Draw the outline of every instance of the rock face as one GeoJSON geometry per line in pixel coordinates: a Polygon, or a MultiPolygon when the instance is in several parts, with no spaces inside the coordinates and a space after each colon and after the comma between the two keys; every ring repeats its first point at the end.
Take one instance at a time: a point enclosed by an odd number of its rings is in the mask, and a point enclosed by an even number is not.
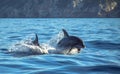
{"type": "Polygon", "coordinates": [[[39,17],[44,17],[49,18],[56,17],[60,18],[63,17],[70,17],[74,18],[79,17],[120,17],[120,0],[1,0],[0,3],[0,17],[17,17],[17,18],[21,17],[25,18],[23,17],[34,17],[32,18],[39,17]]]}

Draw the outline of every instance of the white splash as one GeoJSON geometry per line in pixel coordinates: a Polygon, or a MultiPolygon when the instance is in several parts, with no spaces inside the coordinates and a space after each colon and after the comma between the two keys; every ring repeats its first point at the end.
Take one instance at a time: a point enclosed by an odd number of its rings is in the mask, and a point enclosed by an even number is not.
{"type": "Polygon", "coordinates": [[[57,35],[52,37],[47,43],[48,44],[51,46],[56,47],[57,44],[64,36],[63,32],[59,32],[57,35]]]}
{"type": "Polygon", "coordinates": [[[26,37],[24,37],[26,38],[22,40],[13,44],[9,49],[8,51],[12,53],[20,53],[31,54],[35,53],[33,54],[48,54],[56,50],[56,48],[55,48],[57,44],[63,37],[63,33],[61,32],[58,33],[58,34],[45,43],[40,43],[40,46],[36,46],[32,44],[33,37],[34,35],[33,34],[29,35],[26,37]]]}

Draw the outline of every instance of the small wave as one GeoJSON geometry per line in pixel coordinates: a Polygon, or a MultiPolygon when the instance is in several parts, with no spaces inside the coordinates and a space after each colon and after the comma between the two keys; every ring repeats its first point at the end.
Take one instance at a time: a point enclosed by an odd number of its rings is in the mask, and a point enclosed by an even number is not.
{"type": "Polygon", "coordinates": [[[109,65],[105,65],[91,66],[83,66],[71,65],[67,66],[63,65],[64,66],[59,66],[58,68],[58,66],[51,68],[47,67],[49,68],[39,70],[38,72],[38,70],[36,71],[31,72],[34,74],[38,73],[36,74],[43,73],[59,73],[57,74],[61,73],[59,74],[65,74],[63,73],[68,74],[74,73],[72,74],[76,73],[79,74],[77,73],[86,74],[119,74],[120,72],[120,66],[109,65]]]}
{"type": "Polygon", "coordinates": [[[7,38],[19,38],[21,36],[10,36],[7,38]]]}
{"type": "Polygon", "coordinates": [[[59,32],[59,33],[51,38],[47,43],[52,46],[55,47],[56,45],[64,36],[63,32],[59,32]]]}
{"type": "Polygon", "coordinates": [[[86,42],[93,46],[101,49],[120,49],[120,44],[118,43],[114,43],[107,41],[101,41],[98,40],[94,41],[90,41],[86,42]]]}
{"type": "Polygon", "coordinates": [[[8,49],[6,48],[0,48],[0,52],[5,53],[9,52],[8,51],[8,49]]]}

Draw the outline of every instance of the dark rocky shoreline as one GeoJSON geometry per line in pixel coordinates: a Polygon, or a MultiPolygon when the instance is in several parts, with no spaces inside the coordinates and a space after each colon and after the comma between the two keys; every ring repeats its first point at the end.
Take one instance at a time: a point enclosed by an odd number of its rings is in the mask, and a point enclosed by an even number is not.
{"type": "Polygon", "coordinates": [[[5,17],[10,18],[15,18],[13,17],[18,18],[92,18],[90,17],[95,18],[93,17],[97,18],[101,17],[106,18],[119,18],[120,16],[120,0],[1,0],[0,3],[0,17],[3,18],[5,17]]]}

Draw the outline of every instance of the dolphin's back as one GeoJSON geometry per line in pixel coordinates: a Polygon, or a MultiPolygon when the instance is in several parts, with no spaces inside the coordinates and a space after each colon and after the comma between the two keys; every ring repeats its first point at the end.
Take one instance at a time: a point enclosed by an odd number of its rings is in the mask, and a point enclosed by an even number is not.
{"type": "Polygon", "coordinates": [[[84,46],[83,43],[83,42],[80,38],[73,36],[68,36],[70,37],[66,37],[61,40],[58,44],[58,47],[72,47],[76,45],[79,45],[84,46]]]}

